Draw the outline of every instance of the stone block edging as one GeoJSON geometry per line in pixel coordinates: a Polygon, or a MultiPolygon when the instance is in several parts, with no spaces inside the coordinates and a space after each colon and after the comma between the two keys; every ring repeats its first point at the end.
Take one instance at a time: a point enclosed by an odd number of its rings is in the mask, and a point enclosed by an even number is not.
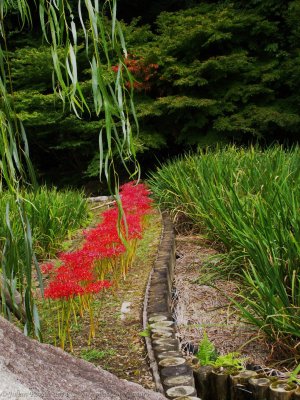
{"type": "Polygon", "coordinates": [[[148,355],[157,391],[163,393],[167,398],[177,400],[184,399],[199,400],[196,393],[195,385],[192,368],[187,363],[180,350],[179,340],[176,338],[174,322],[172,318],[171,309],[172,294],[171,294],[174,275],[175,259],[175,235],[172,222],[168,214],[162,213],[163,225],[160,244],[158,250],[157,256],[152,270],[150,274],[145,294],[143,317],[143,321],[144,329],[150,328],[151,336],[145,338],[148,355]]]}

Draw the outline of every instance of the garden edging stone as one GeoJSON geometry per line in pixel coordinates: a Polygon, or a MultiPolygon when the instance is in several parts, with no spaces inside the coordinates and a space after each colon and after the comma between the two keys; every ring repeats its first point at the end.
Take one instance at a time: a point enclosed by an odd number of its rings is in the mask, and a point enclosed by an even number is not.
{"type": "Polygon", "coordinates": [[[194,379],[192,370],[181,353],[179,341],[176,337],[176,333],[171,310],[173,278],[174,278],[175,256],[175,235],[172,222],[168,214],[162,213],[163,225],[161,239],[153,269],[150,274],[148,283],[145,294],[143,319],[144,329],[150,329],[150,336],[145,338],[148,355],[157,391],[161,392],[169,399],[178,399],[182,396],[187,399],[197,399],[194,379]]]}

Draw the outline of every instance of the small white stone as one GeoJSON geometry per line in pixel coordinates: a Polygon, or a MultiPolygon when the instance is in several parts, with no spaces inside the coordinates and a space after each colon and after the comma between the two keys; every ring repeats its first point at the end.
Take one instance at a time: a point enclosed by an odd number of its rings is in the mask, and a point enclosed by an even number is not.
{"type": "Polygon", "coordinates": [[[122,303],[121,310],[121,320],[125,320],[126,316],[126,314],[130,312],[130,310],[131,302],[126,301],[122,303]]]}

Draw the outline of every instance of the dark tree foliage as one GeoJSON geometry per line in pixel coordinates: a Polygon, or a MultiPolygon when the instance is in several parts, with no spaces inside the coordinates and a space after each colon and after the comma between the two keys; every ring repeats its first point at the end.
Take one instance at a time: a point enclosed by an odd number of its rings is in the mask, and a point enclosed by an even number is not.
{"type": "Polygon", "coordinates": [[[205,2],[196,7],[174,13],[161,13],[157,20],[157,33],[151,43],[135,43],[133,37],[133,46],[151,61],[158,62],[160,67],[158,77],[153,89],[152,98],[148,95],[138,103],[142,122],[142,129],[159,132],[168,144],[178,143],[182,146],[211,144],[224,141],[248,142],[259,140],[265,144],[275,140],[292,142],[298,139],[300,119],[299,111],[299,31],[295,20],[299,17],[300,1],[284,1],[220,2],[216,5],[205,2]]]}
{"type": "MultiPolygon", "coordinates": [[[[139,116],[140,134],[135,140],[140,159],[145,165],[164,154],[172,155],[194,147],[231,142],[241,143],[260,142],[265,145],[275,141],[291,144],[298,140],[300,123],[300,98],[299,94],[300,76],[300,0],[278,0],[186,1],[172,0],[142,2],[138,1],[119,0],[119,18],[123,18],[129,56],[128,66],[135,80],[135,101],[139,116]],[[142,17],[131,21],[133,16],[142,17]]],[[[82,179],[97,175],[99,160],[97,155],[99,124],[89,115],[83,115],[79,121],[66,109],[63,113],[52,92],[52,76],[49,50],[45,44],[36,39],[33,32],[20,35],[12,30],[12,70],[17,108],[26,126],[31,144],[31,155],[42,176],[60,178],[68,172],[71,178],[69,183],[82,183],[82,179]]],[[[90,66],[86,63],[83,50],[80,78],[87,93],[91,90],[91,82],[87,79],[90,66]]]]}

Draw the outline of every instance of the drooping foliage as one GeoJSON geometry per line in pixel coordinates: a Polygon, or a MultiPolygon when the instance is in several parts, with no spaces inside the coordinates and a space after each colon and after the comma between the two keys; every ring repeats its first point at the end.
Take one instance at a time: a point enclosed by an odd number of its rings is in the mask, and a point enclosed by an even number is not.
{"type": "Polygon", "coordinates": [[[138,173],[138,167],[135,162],[131,123],[129,117],[129,109],[135,119],[135,112],[131,96],[132,88],[125,89],[124,80],[132,80],[124,63],[127,53],[120,24],[116,18],[116,1],[106,1],[101,5],[88,0],[81,2],[62,0],[40,0],[33,3],[26,0],[5,0],[0,3],[0,89],[1,103],[0,116],[1,126],[0,149],[1,154],[0,171],[1,194],[6,189],[14,196],[23,233],[23,248],[20,253],[18,238],[12,228],[9,203],[7,203],[5,218],[6,232],[1,259],[1,302],[4,313],[10,314],[6,305],[7,292],[14,302],[15,289],[20,291],[26,311],[27,322],[25,328],[27,332],[34,330],[35,335],[41,337],[37,311],[32,293],[36,286],[32,273],[34,263],[39,283],[39,287],[43,292],[41,275],[32,248],[33,243],[31,228],[25,206],[24,190],[29,185],[36,189],[35,175],[29,156],[29,150],[24,125],[30,128],[30,122],[38,126],[40,135],[46,134],[43,127],[57,122],[58,114],[60,119],[70,116],[71,120],[80,119],[85,115],[94,119],[98,137],[99,171],[104,173],[110,189],[118,191],[118,175],[114,166],[115,153],[128,173],[127,161],[132,158],[133,174],[138,173]],[[29,30],[38,23],[41,39],[33,38],[33,33],[29,30]],[[112,62],[118,66],[116,75],[111,69],[112,62]],[[89,84],[81,80],[84,73],[89,84]],[[86,71],[81,71],[85,65],[86,71]]]}

